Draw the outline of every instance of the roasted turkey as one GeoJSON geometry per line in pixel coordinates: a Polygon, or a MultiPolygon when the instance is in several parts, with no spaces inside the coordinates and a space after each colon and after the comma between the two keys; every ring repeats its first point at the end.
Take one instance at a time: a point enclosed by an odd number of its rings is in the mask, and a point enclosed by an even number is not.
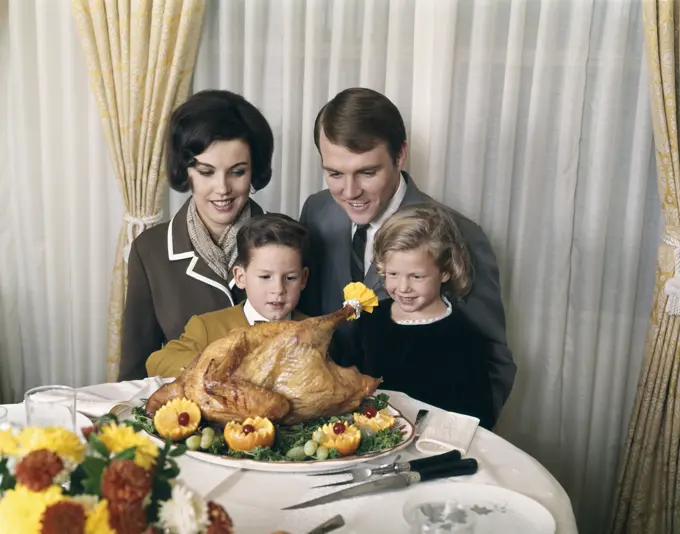
{"type": "Polygon", "coordinates": [[[354,315],[354,309],[349,305],[332,314],[300,321],[287,321],[263,323],[249,327],[236,329],[223,338],[212,343],[190,364],[174,382],[164,385],[149,398],[146,407],[147,415],[152,416],[158,408],[174,398],[185,397],[197,403],[204,419],[223,425],[229,421],[242,421],[249,417],[266,417],[275,422],[291,424],[321,417],[341,414],[356,409],[362,399],[374,393],[381,380],[360,373],[356,367],[346,368],[336,365],[328,355],[328,347],[334,331],[340,324],[354,315]]]}

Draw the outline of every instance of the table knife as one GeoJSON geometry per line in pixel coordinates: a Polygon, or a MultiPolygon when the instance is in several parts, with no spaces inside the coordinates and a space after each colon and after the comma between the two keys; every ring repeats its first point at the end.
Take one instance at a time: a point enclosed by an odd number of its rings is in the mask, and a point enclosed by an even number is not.
{"type": "Polygon", "coordinates": [[[443,454],[412,460],[409,462],[404,462],[389,464],[372,468],[368,467],[355,468],[331,474],[350,474],[352,478],[345,480],[312,487],[315,488],[338,486],[359,482],[363,482],[376,475],[381,475],[418,471],[427,466],[447,462],[453,462],[461,459],[461,453],[457,450],[453,450],[443,454]]]}
{"type": "Polygon", "coordinates": [[[428,415],[429,411],[425,409],[420,409],[416,416],[414,427],[415,427],[415,438],[418,438],[422,432],[422,424],[427,415],[428,415]]]}
{"type": "Polygon", "coordinates": [[[376,493],[401,489],[417,483],[456,476],[474,474],[477,470],[478,464],[475,459],[470,458],[451,462],[433,464],[424,467],[419,471],[413,471],[391,475],[348,488],[317,498],[284,508],[282,510],[291,510],[332,503],[341,500],[376,493]]]}

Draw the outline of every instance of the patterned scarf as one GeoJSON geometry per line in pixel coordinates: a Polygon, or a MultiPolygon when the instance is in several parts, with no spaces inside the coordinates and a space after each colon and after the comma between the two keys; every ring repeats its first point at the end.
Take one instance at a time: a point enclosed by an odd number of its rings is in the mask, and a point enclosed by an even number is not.
{"type": "Polygon", "coordinates": [[[192,196],[188,207],[187,218],[188,231],[191,243],[198,254],[216,274],[229,283],[232,277],[232,268],[237,256],[236,241],[237,232],[251,217],[250,199],[228,228],[226,228],[216,244],[213,240],[207,228],[198,214],[195,201],[192,196]]]}

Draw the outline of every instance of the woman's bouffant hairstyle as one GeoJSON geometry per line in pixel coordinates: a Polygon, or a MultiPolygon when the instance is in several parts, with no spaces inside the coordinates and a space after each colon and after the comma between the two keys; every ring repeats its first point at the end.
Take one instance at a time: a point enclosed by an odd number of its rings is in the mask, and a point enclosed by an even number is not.
{"type": "Polygon", "coordinates": [[[251,218],[237,233],[237,254],[236,263],[244,268],[248,267],[253,250],[268,245],[276,245],[289,247],[299,251],[303,263],[308,244],[308,232],[305,226],[285,214],[269,213],[251,218]]]}
{"type": "Polygon", "coordinates": [[[203,152],[214,142],[241,139],[249,145],[252,168],[251,188],[256,191],[265,187],[270,181],[272,173],[271,164],[274,147],[273,133],[269,124],[260,111],[240,95],[226,90],[204,90],[193,95],[173,112],[169,122],[166,139],[166,168],[169,184],[176,191],[185,192],[190,189],[188,169],[196,164],[195,157],[203,152]]]}
{"type": "Polygon", "coordinates": [[[461,299],[469,293],[472,287],[473,269],[468,247],[450,211],[445,207],[432,203],[407,206],[401,209],[387,219],[377,232],[374,241],[374,256],[379,275],[384,275],[385,264],[389,253],[402,252],[423,248],[431,255],[440,270],[449,274],[451,279],[442,286],[442,293],[453,299],[461,299]]]}

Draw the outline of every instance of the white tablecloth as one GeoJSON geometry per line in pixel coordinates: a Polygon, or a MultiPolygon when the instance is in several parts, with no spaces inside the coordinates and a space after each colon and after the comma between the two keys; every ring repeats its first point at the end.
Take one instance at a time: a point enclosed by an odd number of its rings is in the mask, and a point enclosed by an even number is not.
{"type": "MultiPolygon", "coordinates": [[[[337,513],[341,513],[347,524],[337,534],[357,534],[380,532],[406,532],[407,528],[402,518],[402,506],[416,488],[342,501],[333,504],[292,511],[282,511],[281,508],[339,489],[310,489],[314,485],[324,483],[325,477],[246,471],[217,466],[184,456],[179,460],[181,477],[187,485],[223,505],[232,517],[238,534],[264,534],[277,530],[286,530],[294,534],[306,532],[337,513]]],[[[482,428],[478,428],[467,456],[477,458],[480,468],[475,475],[456,478],[428,484],[454,484],[470,482],[499,486],[528,496],[540,503],[553,515],[557,525],[557,534],[575,534],[577,529],[570,501],[562,487],[546,469],[530,456],[500,437],[482,428]]],[[[91,386],[80,390],[113,399],[126,400],[149,384],[148,380],[91,386]]],[[[400,393],[390,392],[390,402],[412,421],[420,408],[437,409],[400,393]]],[[[402,453],[401,462],[422,456],[412,445],[402,453]]]]}

